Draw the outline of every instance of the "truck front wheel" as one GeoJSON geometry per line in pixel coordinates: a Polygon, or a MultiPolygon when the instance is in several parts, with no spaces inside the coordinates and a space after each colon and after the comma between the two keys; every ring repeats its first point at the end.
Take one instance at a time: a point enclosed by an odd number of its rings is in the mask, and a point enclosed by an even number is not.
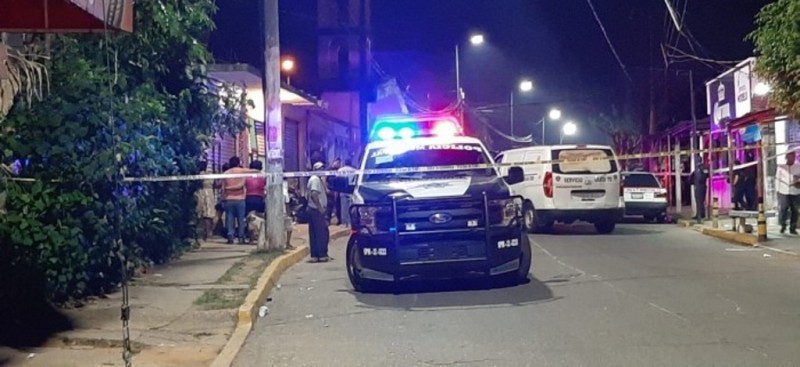
{"type": "Polygon", "coordinates": [[[361,277],[361,268],[359,248],[357,244],[357,240],[353,237],[348,240],[347,250],[346,265],[349,279],[353,287],[356,291],[364,293],[375,292],[379,290],[378,282],[361,277]]]}

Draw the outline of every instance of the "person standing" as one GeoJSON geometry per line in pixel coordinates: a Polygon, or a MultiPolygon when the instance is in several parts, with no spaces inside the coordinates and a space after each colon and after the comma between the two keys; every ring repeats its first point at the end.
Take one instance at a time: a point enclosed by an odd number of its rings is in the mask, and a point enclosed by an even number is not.
{"type": "MultiPolygon", "coordinates": [[[[330,204],[327,209],[326,216],[328,222],[332,225],[333,216],[335,215],[339,223],[341,223],[341,214],[339,210],[339,194],[330,190],[327,194],[328,203],[330,204]]],[[[337,157],[330,166],[329,170],[333,171],[337,171],[341,166],[341,161],[337,157]]],[[[327,183],[327,177],[323,179],[323,183],[327,183]]]]}
{"type": "MultiPolygon", "coordinates": [[[[309,224],[309,237],[311,262],[325,262],[332,260],[328,255],[329,228],[326,218],[327,205],[328,205],[327,189],[322,179],[319,175],[314,175],[310,177],[307,185],[309,224]]],[[[321,162],[317,162],[311,167],[315,171],[319,171],[324,169],[324,164],[321,162]]]]}
{"type": "MultiPolygon", "coordinates": [[[[234,229],[238,228],[238,237],[240,245],[245,243],[245,231],[246,227],[245,218],[245,203],[246,195],[244,178],[227,178],[223,180],[223,192],[227,241],[228,244],[233,244],[234,240],[234,229]]],[[[230,168],[223,174],[238,174],[251,172],[251,170],[242,168],[240,158],[235,156],[230,158],[229,165],[230,168]]]]}
{"type": "MultiPolygon", "coordinates": [[[[197,210],[198,218],[201,222],[200,225],[203,231],[203,240],[206,241],[213,232],[214,219],[217,215],[216,206],[216,197],[214,187],[214,180],[202,180],[202,187],[196,192],[197,210]]],[[[198,167],[200,174],[207,174],[211,173],[208,169],[208,161],[200,161],[198,167]]]]}
{"type": "Polygon", "coordinates": [[[709,176],[709,170],[703,161],[702,157],[697,157],[697,165],[694,171],[690,175],[690,184],[694,186],[695,190],[694,194],[697,210],[695,218],[699,223],[704,220],[706,216],[706,203],[707,183],[709,176]]]}
{"type": "Polygon", "coordinates": [[[757,210],[758,206],[757,199],[757,191],[758,169],[754,153],[752,152],[746,152],[746,163],[751,164],[751,165],[743,169],[744,189],[743,187],[744,199],[747,204],[746,209],[749,210],[757,210]]]}
{"type": "MultiPolygon", "coordinates": [[[[256,212],[256,214],[263,215],[265,214],[265,199],[267,178],[262,176],[263,177],[249,177],[245,179],[246,196],[245,201],[245,213],[256,212]]],[[[252,171],[261,172],[263,168],[262,162],[258,160],[254,160],[249,166],[252,171]]]]}
{"type": "MultiPolygon", "coordinates": [[[[349,211],[352,204],[352,195],[343,193],[340,193],[340,207],[338,217],[339,215],[339,224],[342,226],[349,227],[351,224],[351,220],[349,211]]],[[[345,160],[344,164],[345,165],[338,170],[340,172],[354,172],[357,170],[351,166],[351,160],[345,160]]],[[[349,183],[352,184],[355,178],[355,174],[349,174],[345,176],[349,183]]]]}
{"type": "Polygon", "coordinates": [[[790,234],[797,235],[798,207],[798,200],[800,197],[800,165],[796,165],[796,154],[793,150],[785,154],[786,162],[778,167],[776,178],[776,182],[779,204],[779,220],[781,227],[781,234],[785,233],[787,225],[787,218],[789,221],[790,234]]]}

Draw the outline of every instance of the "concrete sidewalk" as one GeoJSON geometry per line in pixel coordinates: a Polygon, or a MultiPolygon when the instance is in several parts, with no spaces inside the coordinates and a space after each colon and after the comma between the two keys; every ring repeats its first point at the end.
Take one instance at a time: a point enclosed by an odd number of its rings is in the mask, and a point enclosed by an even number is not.
{"type": "MultiPolygon", "coordinates": [[[[151,269],[133,280],[129,288],[129,295],[131,311],[130,328],[136,366],[209,366],[224,346],[237,324],[237,309],[242,302],[237,298],[225,299],[229,295],[246,296],[268,263],[282,253],[253,255],[254,245],[226,245],[222,238],[202,242],[200,248],[186,253],[179,259],[169,264],[151,269]]],[[[0,360],[7,359],[10,366],[124,366],[121,356],[122,324],[120,320],[121,291],[91,301],[81,308],[62,310],[74,323],[75,329],[54,335],[44,346],[28,350],[13,350],[0,348],[0,360]]],[[[296,247],[306,246],[308,239],[307,225],[296,225],[291,242],[296,247]]],[[[331,237],[341,237],[348,229],[331,226],[331,237]]]]}
{"type": "Polygon", "coordinates": [[[719,238],[743,245],[753,246],[757,246],[783,253],[789,255],[800,256],[800,236],[789,234],[788,228],[785,234],[780,234],[780,227],[774,218],[768,218],[767,235],[767,242],[759,242],[757,239],[757,223],[755,219],[749,219],[745,222],[753,228],[753,233],[744,233],[740,228],[740,233],[733,232],[733,219],[726,217],[720,216],[718,222],[718,227],[713,229],[713,221],[707,219],[701,223],[691,219],[681,219],[678,221],[679,225],[692,228],[699,231],[704,234],[719,238]]]}

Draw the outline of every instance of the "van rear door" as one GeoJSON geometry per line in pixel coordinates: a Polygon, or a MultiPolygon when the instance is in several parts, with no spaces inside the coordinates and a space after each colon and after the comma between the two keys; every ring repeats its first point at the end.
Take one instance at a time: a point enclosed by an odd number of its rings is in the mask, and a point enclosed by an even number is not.
{"type": "Polygon", "coordinates": [[[576,147],[572,148],[554,149],[552,153],[552,159],[558,162],[553,164],[552,176],[553,198],[554,206],[559,209],[602,209],[619,207],[620,182],[619,171],[614,153],[610,148],[601,148],[576,147]]]}

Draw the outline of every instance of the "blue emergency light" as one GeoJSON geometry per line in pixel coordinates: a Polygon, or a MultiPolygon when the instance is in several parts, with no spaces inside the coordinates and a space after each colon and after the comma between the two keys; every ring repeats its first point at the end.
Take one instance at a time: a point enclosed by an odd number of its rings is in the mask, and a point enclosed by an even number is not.
{"type": "Polygon", "coordinates": [[[383,116],[377,119],[372,129],[371,140],[384,140],[407,139],[422,137],[448,137],[459,136],[463,134],[463,130],[457,119],[453,116],[436,114],[438,115],[401,115],[383,116]]]}

